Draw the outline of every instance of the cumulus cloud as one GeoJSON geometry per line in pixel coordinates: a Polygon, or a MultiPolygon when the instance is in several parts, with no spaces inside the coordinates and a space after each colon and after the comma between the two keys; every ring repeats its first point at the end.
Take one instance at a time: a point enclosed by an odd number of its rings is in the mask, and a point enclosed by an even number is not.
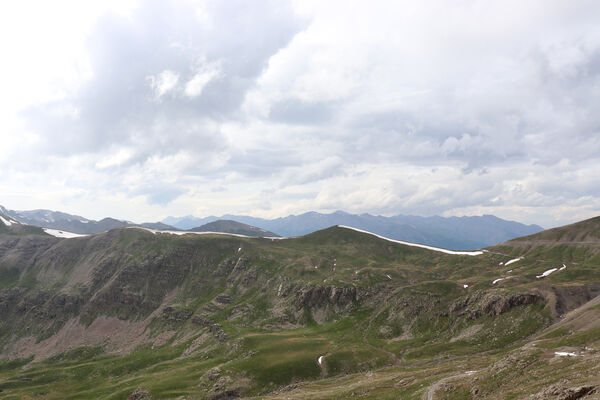
{"type": "MultiPolygon", "coordinates": [[[[0,78],[12,92],[1,94],[4,153],[0,165],[7,207],[56,207],[93,217],[102,214],[137,220],[147,215],[157,219],[170,214],[208,214],[243,213],[272,217],[312,210],[431,215],[491,214],[551,226],[598,214],[600,194],[593,178],[600,173],[600,115],[595,111],[600,100],[600,4],[590,0],[556,3],[537,0],[525,3],[512,0],[494,4],[485,1],[353,2],[209,0],[205,1],[139,2],[125,9],[97,10],[85,17],[86,24],[71,27],[81,38],[65,35],[78,57],[58,65],[73,77],[27,88],[25,96],[1,73],[0,78]],[[120,216],[119,199],[130,199],[135,206],[120,216]],[[90,199],[102,207],[91,212],[90,199]]],[[[23,44],[49,59],[54,50],[65,61],[70,51],[29,40],[23,44]]],[[[25,72],[34,82],[37,70],[29,61],[25,72]]]]}
{"type": "Polygon", "coordinates": [[[173,71],[166,70],[156,75],[151,75],[147,77],[150,86],[154,93],[156,99],[160,100],[161,97],[175,88],[178,82],[179,78],[179,74],[173,71]]]}
{"type": "Polygon", "coordinates": [[[185,88],[185,93],[188,97],[193,98],[197,97],[201,95],[204,89],[211,81],[220,76],[220,68],[218,63],[211,63],[213,64],[203,65],[197,73],[186,83],[185,88]]]}

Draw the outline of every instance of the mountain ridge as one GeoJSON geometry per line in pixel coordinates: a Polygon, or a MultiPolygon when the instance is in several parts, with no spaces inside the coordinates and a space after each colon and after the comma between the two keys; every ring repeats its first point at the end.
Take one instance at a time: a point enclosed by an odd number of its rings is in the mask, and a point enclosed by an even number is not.
{"type": "MultiPolygon", "coordinates": [[[[525,247],[513,240],[471,255],[455,254],[393,242],[365,232],[334,226],[303,236],[280,240],[219,235],[168,234],[135,227],[70,239],[37,235],[13,236],[0,233],[0,389],[13,398],[126,398],[139,389],[159,398],[197,397],[210,399],[261,396],[265,398],[354,398],[357,392],[371,399],[397,398],[420,399],[451,373],[462,373],[438,395],[444,398],[526,398],[556,384],[565,392],[578,385],[596,390],[600,340],[597,333],[600,309],[593,300],[600,292],[598,245],[549,244],[544,240],[530,240],[525,247]],[[507,385],[497,377],[513,371],[507,385]],[[565,269],[542,273],[564,263],[565,269]],[[574,311],[582,316],[572,321],[574,311]]],[[[564,228],[566,232],[595,232],[600,226],[600,218],[564,228]]]]}
{"type": "Polygon", "coordinates": [[[221,217],[210,216],[205,218],[188,217],[166,217],[163,222],[185,229],[189,229],[190,225],[208,223],[220,219],[229,219],[254,226],[277,233],[283,236],[299,236],[335,225],[342,225],[351,226],[394,239],[456,250],[472,250],[497,244],[513,238],[538,232],[543,229],[536,225],[526,225],[513,221],[509,221],[490,215],[463,217],[442,217],[438,216],[428,217],[399,215],[391,217],[375,216],[368,214],[355,215],[340,211],[328,214],[309,212],[298,215],[291,215],[270,220],[252,217],[227,214],[221,217]]]}
{"type": "Polygon", "coordinates": [[[249,237],[279,237],[278,234],[253,226],[241,223],[236,221],[220,219],[197,227],[186,230],[188,232],[219,232],[243,235],[249,237]]]}

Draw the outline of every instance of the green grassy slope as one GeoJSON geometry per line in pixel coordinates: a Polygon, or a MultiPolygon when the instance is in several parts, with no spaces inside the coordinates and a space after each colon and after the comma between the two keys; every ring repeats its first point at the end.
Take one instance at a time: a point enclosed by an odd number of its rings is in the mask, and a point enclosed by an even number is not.
{"type": "MultiPolygon", "coordinates": [[[[479,393],[498,398],[535,393],[559,379],[543,364],[554,350],[584,345],[597,350],[596,326],[566,324],[564,314],[585,304],[600,292],[596,243],[549,243],[544,233],[495,247],[478,256],[451,255],[394,243],[345,228],[334,227],[299,238],[279,240],[243,238],[219,235],[185,235],[155,234],[137,229],[123,229],[81,238],[49,241],[45,238],[0,236],[0,343],[4,360],[0,365],[0,387],[2,398],[84,399],[89,398],[124,399],[138,387],[144,387],[156,398],[223,398],[239,396],[264,396],[268,398],[421,398],[434,383],[461,371],[478,370],[473,376],[456,377],[443,391],[435,391],[438,398],[478,398],[469,389],[476,375],[479,393]],[[522,376],[523,390],[495,385],[501,375],[498,370],[516,355],[527,354],[532,349],[532,358],[521,362],[548,378],[533,382],[522,376]],[[536,279],[545,270],[565,264],[567,268],[536,279]],[[517,257],[523,258],[506,266],[506,262],[517,257]]],[[[569,376],[582,375],[577,382],[589,382],[592,375],[583,373],[590,358],[557,358],[558,362],[576,362],[569,376]]],[[[595,318],[600,309],[591,307],[584,314],[595,318]]]]}

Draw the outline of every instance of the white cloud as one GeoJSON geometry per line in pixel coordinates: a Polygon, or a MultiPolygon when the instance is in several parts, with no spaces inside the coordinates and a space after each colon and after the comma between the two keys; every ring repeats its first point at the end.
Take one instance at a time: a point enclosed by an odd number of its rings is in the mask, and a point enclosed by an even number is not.
{"type": "Polygon", "coordinates": [[[134,153],[131,149],[123,148],[116,151],[117,152],[112,152],[103,157],[95,164],[96,168],[101,169],[119,166],[130,160],[134,153]]]}
{"type": "Polygon", "coordinates": [[[212,81],[217,78],[221,77],[221,71],[218,63],[209,63],[201,66],[195,74],[185,85],[185,93],[188,97],[192,98],[199,97],[202,93],[205,87],[212,81]]]}
{"type": "Polygon", "coordinates": [[[147,79],[151,88],[154,92],[155,98],[159,100],[162,96],[171,91],[175,88],[179,80],[179,74],[173,71],[169,70],[165,70],[157,75],[150,75],[147,79]]]}
{"type": "Polygon", "coordinates": [[[595,109],[600,100],[600,3],[588,0],[560,2],[509,0],[492,4],[485,1],[360,2],[278,1],[208,0],[199,5],[194,2],[131,2],[122,8],[119,4],[85,5],[72,1],[37,4],[33,15],[29,3],[0,5],[0,46],[3,50],[0,77],[0,137],[3,147],[0,163],[0,204],[15,208],[55,208],[92,217],[111,215],[132,220],[157,219],[165,215],[242,213],[274,217],[308,210],[459,215],[486,213],[551,226],[595,215],[600,211],[600,192],[594,178],[600,174],[600,117],[595,109]]]}

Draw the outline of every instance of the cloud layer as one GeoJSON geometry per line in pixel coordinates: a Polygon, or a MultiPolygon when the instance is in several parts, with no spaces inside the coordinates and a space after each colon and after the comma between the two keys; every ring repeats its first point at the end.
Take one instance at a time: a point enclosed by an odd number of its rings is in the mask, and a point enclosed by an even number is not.
{"type": "Polygon", "coordinates": [[[0,80],[9,89],[0,95],[2,154],[0,165],[2,201],[11,208],[56,208],[92,217],[109,215],[134,220],[159,219],[167,215],[240,213],[272,217],[311,210],[433,215],[493,214],[549,227],[596,215],[600,210],[600,115],[597,111],[600,95],[600,4],[593,1],[554,2],[536,1],[524,3],[511,0],[495,4],[484,1],[365,2],[240,1],[150,1],[87,11],[67,2],[47,11],[53,22],[35,28],[23,10],[3,9],[6,20],[21,18],[23,23],[0,27],[11,60],[2,68],[0,80]]]}

